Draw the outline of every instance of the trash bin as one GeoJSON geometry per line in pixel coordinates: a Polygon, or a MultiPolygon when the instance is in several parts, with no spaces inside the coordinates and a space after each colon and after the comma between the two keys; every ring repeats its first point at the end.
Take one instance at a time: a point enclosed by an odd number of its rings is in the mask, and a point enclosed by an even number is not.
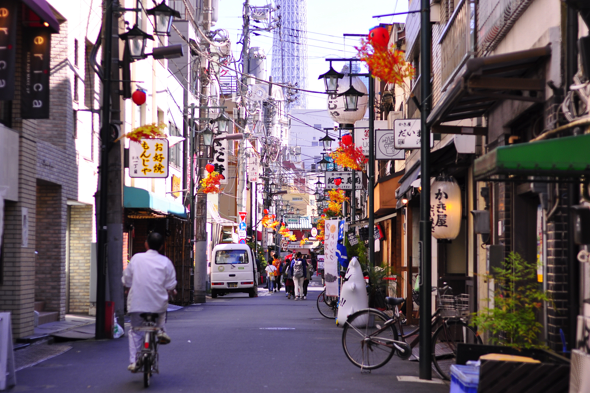
{"type": "Polygon", "coordinates": [[[479,366],[469,365],[451,365],[451,382],[450,393],[477,393],[479,381],[479,366]]]}

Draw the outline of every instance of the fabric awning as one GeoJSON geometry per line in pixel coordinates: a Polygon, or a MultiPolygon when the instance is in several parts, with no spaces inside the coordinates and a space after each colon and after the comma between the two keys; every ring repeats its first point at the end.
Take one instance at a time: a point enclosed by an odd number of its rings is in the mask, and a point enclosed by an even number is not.
{"type": "Polygon", "coordinates": [[[55,33],[59,33],[60,29],[60,25],[46,0],[22,0],[23,3],[45,22],[49,25],[49,26],[55,33]]]}
{"type": "Polygon", "coordinates": [[[529,78],[525,77],[526,72],[552,53],[549,46],[497,55],[471,59],[467,61],[463,72],[448,89],[446,93],[430,114],[427,121],[429,125],[434,126],[444,122],[480,117],[484,115],[499,101],[506,99],[533,102],[544,102],[545,80],[540,78],[529,78]]]}
{"type": "Polygon", "coordinates": [[[123,204],[124,208],[149,209],[167,214],[172,214],[182,218],[187,218],[186,208],[181,204],[176,202],[170,201],[163,197],[156,194],[140,188],[124,186],[123,204]]]}
{"type": "Polygon", "coordinates": [[[396,198],[399,202],[402,197],[408,190],[411,186],[414,181],[420,176],[420,161],[417,161],[412,167],[408,169],[404,175],[399,179],[400,187],[396,191],[396,198]]]}
{"type": "Polygon", "coordinates": [[[474,161],[474,176],[476,180],[503,180],[503,176],[517,175],[534,176],[550,176],[569,177],[590,176],[590,134],[574,136],[506,146],[501,146],[474,161]]]}

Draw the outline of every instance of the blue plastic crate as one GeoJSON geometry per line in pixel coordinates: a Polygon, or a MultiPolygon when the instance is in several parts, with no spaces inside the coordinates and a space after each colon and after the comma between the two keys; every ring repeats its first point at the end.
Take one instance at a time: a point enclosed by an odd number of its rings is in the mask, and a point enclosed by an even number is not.
{"type": "Polygon", "coordinates": [[[451,365],[451,382],[450,393],[477,393],[479,378],[479,366],[465,365],[451,365]]]}

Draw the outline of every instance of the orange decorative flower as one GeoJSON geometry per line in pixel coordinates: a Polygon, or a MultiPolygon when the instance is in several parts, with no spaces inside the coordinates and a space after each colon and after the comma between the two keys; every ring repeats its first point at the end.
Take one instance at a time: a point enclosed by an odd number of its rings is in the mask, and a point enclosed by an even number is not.
{"type": "Polygon", "coordinates": [[[375,77],[387,82],[402,86],[405,82],[405,78],[413,78],[415,71],[414,67],[405,60],[405,53],[397,49],[389,48],[386,46],[374,46],[365,38],[361,38],[361,47],[355,47],[358,52],[357,56],[368,65],[370,73],[375,77]]]}
{"type": "Polygon", "coordinates": [[[139,142],[143,139],[166,139],[167,135],[163,131],[166,127],[166,123],[161,123],[157,126],[154,122],[153,124],[149,124],[138,127],[128,133],[123,135],[115,140],[116,142],[125,137],[126,137],[135,142],[139,142]]]}
{"type": "Polygon", "coordinates": [[[346,145],[341,141],[338,148],[334,152],[330,153],[330,157],[334,160],[335,164],[354,170],[361,171],[364,169],[364,164],[368,163],[368,159],[364,156],[363,152],[362,147],[356,147],[354,143],[346,145]]]}
{"type": "Polygon", "coordinates": [[[285,226],[281,226],[278,232],[281,236],[286,237],[290,236],[290,232],[285,226]]]}
{"type": "Polygon", "coordinates": [[[296,240],[296,236],[297,235],[293,234],[289,236],[288,237],[290,241],[296,241],[297,239],[296,240]]]}
{"type": "Polygon", "coordinates": [[[201,186],[198,192],[209,193],[219,193],[219,188],[220,182],[224,177],[223,175],[215,171],[206,174],[208,175],[200,181],[201,186]]]}
{"type": "Polygon", "coordinates": [[[300,246],[304,246],[306,243],[308,239],[309,238],[303,237],[300,241],[300,246]]]}

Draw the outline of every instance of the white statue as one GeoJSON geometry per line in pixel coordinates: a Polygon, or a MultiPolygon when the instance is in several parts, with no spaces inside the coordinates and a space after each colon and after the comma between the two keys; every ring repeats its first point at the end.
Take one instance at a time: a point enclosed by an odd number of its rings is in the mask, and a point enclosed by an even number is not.
{"type": "Polygon", "coordinates": [[[337,326],[343,326],[349,316],[355,312],[368,307],[368,296],[365,282],[361,266],[357,258],[353,257],[348,266],[344,279],[344,283],[342,286],[336,322],[337,326]]]}

